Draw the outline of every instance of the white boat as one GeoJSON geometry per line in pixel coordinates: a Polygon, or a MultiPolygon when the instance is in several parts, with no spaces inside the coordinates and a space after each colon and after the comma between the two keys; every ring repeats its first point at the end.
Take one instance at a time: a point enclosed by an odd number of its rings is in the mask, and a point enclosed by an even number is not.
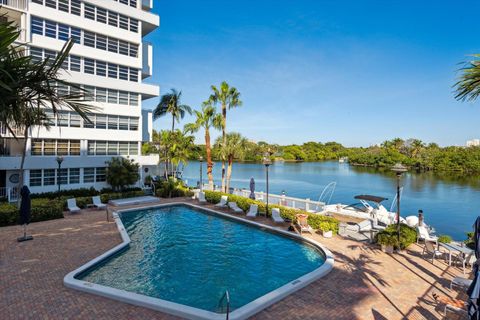
{"type": "MultiPolygon", "coordinates": [[[[336,214],[361,219],[372,219],[377,221],[382,224],[388,225],[396,222],[396,213],[388,211],[381,203],[382,202],[389,199],[383,197],[368,195],[358,195],[354,197],[360,202],[348,205],[340,204],[326,205],[321,213],[327,215],[332,214],[336,214]]],[[[405,222],[406,219],[400,218],[400,222],[405,222]]]]}

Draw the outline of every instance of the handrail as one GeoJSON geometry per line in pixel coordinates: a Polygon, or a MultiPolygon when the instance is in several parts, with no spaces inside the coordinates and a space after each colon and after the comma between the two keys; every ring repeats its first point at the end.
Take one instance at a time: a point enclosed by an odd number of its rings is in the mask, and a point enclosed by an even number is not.
{"type": "Polygon", "coordinates": [[[230,306],[230,299],[228,290],[227,289],[222,297],[219,301],[219,305],[218,305],[221,310],[222,311],[223,311],[222,302],[225,298],[227,303],[226,308],[226,320],[229,320],[230,306]]]}

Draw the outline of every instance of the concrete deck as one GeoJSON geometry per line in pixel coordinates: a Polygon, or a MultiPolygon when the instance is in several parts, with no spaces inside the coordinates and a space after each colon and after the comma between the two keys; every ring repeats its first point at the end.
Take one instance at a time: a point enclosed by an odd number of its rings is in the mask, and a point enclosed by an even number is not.
{"type": "MultiPolygon", "coordinates": [[[[107,222],[105,211],[85,210],[78,214],[66,214],[65,219],[34,223],[28,227],[35,240],[17,244],[16,239],[23,232],[20,226],[0,228],[0,319],[178,319],[172,316],[93,295],[83,293],[64,287],[62,282],[65,275],[119,243],[121,239],[113,222],[107,222]]],[[[449,290],[449,280],[454,276],[463,274],[459,267],[450,267],[443,261],[437,261],[433,264],[421,256],[421,246],[415,244],[402,253],[390,255],[384,253],[375,246],[337,237],[326,239],[316,234],[305,236],[314,238],[332,251],[335,259],[335,269],[328,275],[257,314],[253,319],[443,319],[443,308],[430,297],[433,292],[454,298],[463,295],[458,292],[449,290]]],[[[269,219],[256,217],[256,221],[274,225],[269,219]]],[[[176,201],[192,202],[191,198],[176,201]]],[[[451,315],[448,319],[457,319],[451,315]]]]}

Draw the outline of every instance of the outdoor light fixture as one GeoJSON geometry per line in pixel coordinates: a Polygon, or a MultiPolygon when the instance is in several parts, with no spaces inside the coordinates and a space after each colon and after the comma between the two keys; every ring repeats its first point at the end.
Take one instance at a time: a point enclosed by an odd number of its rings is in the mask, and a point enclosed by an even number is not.
{"type": "Polygon", "coordinates": [[[269,199],[269,171],[268,169],[269,167],[272,163],[270,159],[270,154],[271,153],[267,152],[264,154],[263,161],[264,166],[265,164],[266,172],[266,208],[265,217],[269,216],[268,215],[269,199]]]}
{"type": "Polygon", "coordinates": [[[404,166],[400,163],[396,163],[391,169],[392,171],[396,173],[397,181],[397,197],[396,195],[397,201],[397,210],[396,214],[397,220],[397,238],[399,245],[400,243],[400,196],[401,198],[400,191],[400,181],[401,177],[404,172],[408,171],[407,167],[404,166]]]}
{"type": "Polygon", "coordinates": [[[200,167],[200,191],[203,191],[203,173],[202,169],[203,163],[203,156],[201,156],[199,157],[200,167]]]}
{"type": "Polygon", "coordinates": [[[57,179],[58,189],[58,193],[60,193],[61,182],[60,181],[60,173],[61,165],[64,159],[62,156],[58,156],[57,155],[56,160],[58,164],[57,179]]]}

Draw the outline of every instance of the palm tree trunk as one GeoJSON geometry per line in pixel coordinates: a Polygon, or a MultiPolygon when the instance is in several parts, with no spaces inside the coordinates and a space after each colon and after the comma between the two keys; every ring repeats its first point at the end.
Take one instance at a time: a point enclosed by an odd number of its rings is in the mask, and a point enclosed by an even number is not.
{"type": "Polygon", "coordinates": [[[227,190],[230,190],[230,183],[232,170],[233,160],[233,156],[229,156],[228,159],[228,164],[227,177],[226,186],[227,190]]]}
{"type": "Polygon", "coordinates": [[[172,132],[174,132],[175,118],[175,117],[172,113],[172,132]]]}
{"type": "MultiPolygon", "coordinates": [[[[29,127],[25,125],[24,134],[24,140],[23,144],[21,160],[20,167],[20,171],[18,187],[18,192],[23,187],[24,183],[24,165],[27,151],[27,147],[28,135],[29,127]]],[[[18,205],[20,205],[20,201],[21,201],[20,197],[18,197],[18,205]]]]}
{"type": "Polygon", "coordinates": [[[209,184],[209,189],[210,187],[212,191],[213,189],[213,173],[212,175],[213,168],[213,164],[211,156],[211,146],[209,130],[207,127],[205,130],[205,136],[207,164],[207,173],[209,184]]]}
{"type": "MultiPolygon", "coordinates": [[[[226,148],[226,142],[227,144],[226,137],[226,105],[222,105],[222,132],[223,148],[226,148]]],[[[227,191],[225,185],[225,162],[226,160],[224,156],[222,156],[222,191],[226,193],[227,191]]]]}

